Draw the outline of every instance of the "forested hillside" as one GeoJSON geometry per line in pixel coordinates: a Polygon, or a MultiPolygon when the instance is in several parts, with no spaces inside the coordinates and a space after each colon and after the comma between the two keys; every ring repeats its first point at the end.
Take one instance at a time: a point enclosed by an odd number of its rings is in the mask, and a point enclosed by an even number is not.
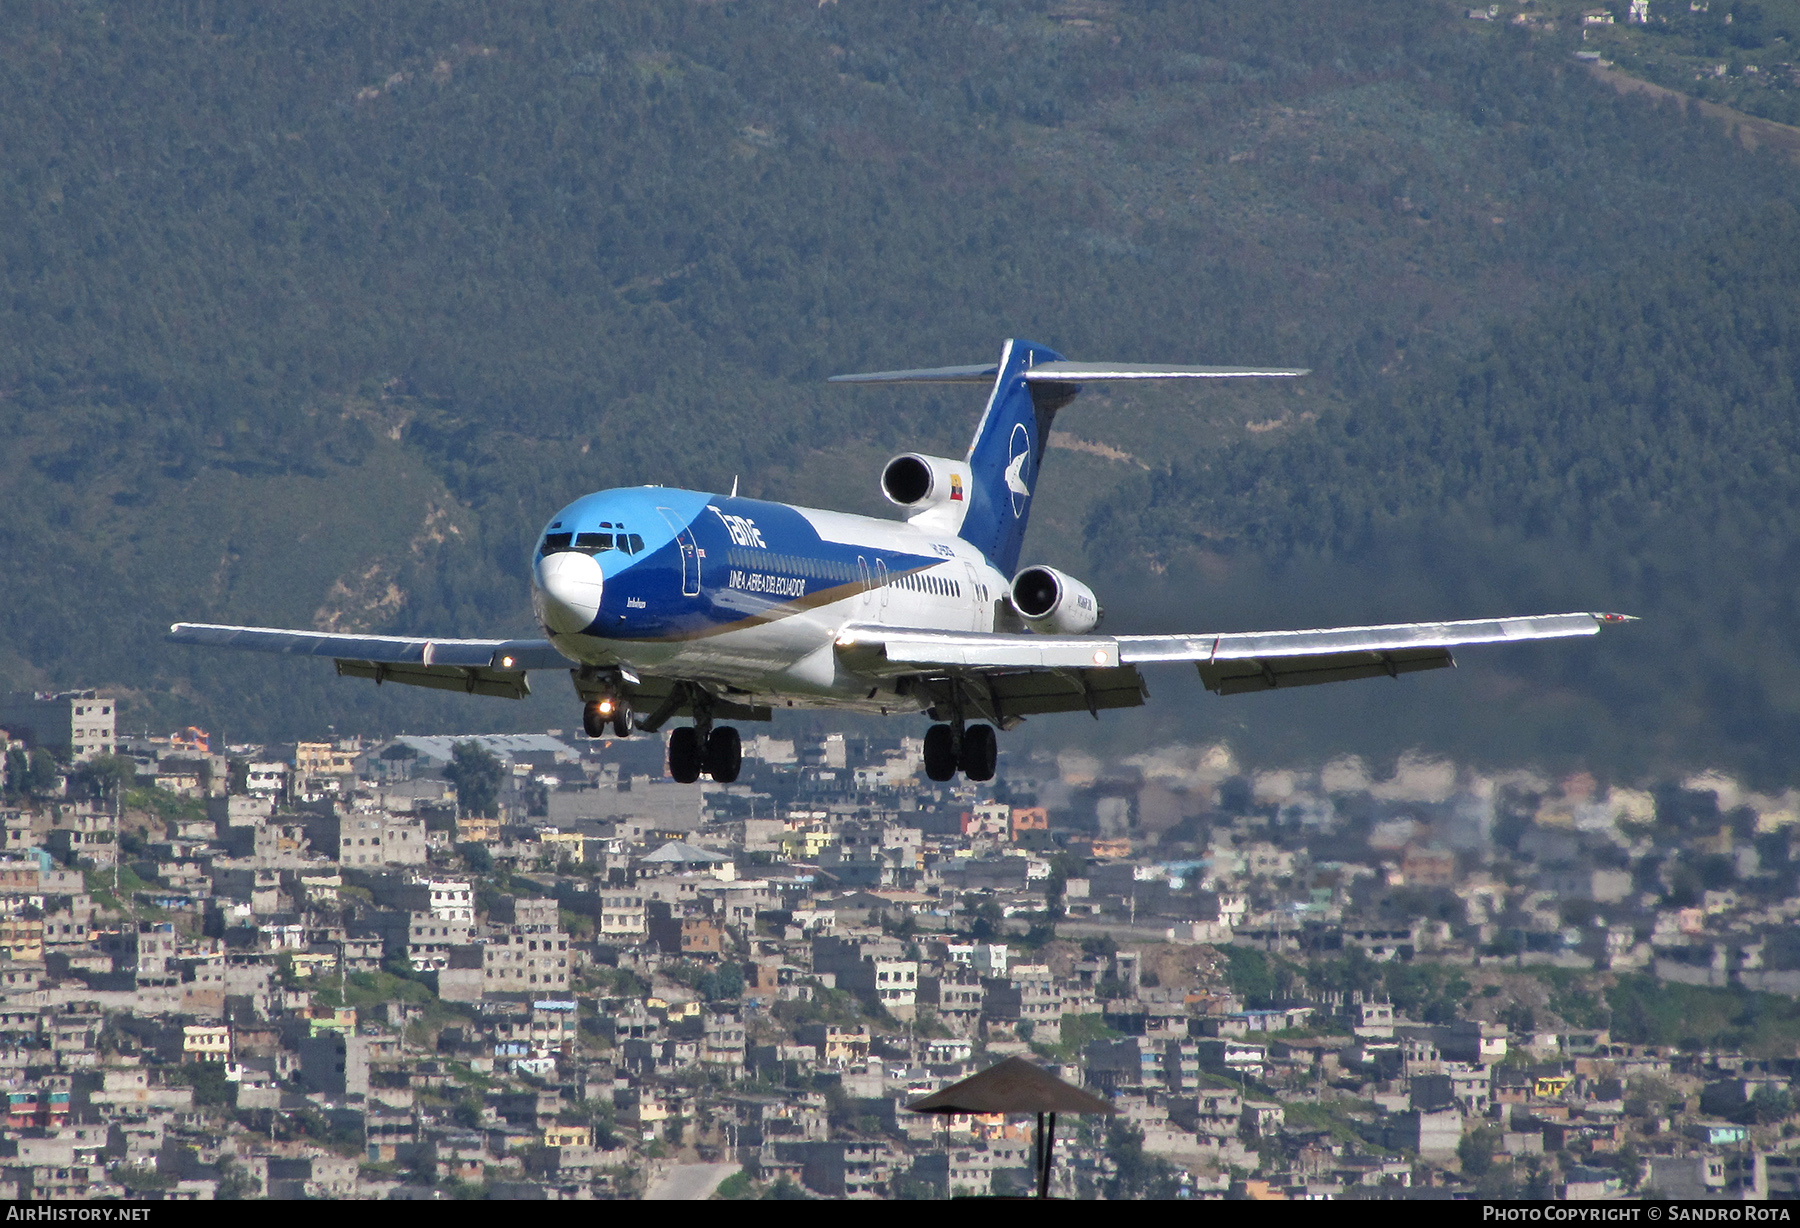
{"type": "MultiPolygon", "coordinates": [[[[1779,281],[1793,169],[1740,151],[1709,124],[1614,95],[1574,67],[1566,48],[1410,0],[1301,4],[903,4],[708,4],[46,6],[11,15],[0,49],[0,686],[98,684],[126,689],[128,723],[200,720],[239,733],[567,721],[567,698],[517,708],[341,684],[316,665],[198,657],[159,642],[176,617],[469,634],[526,630],[525,543],[560,500],[604,485],[656,480],[873,509],[878,462],[898,447],[959,448],[980,406],[956,395],[825,388],[832,371],[982,360],[1009,334],[1034,337],[1081,359],[1306,363],[1318,371],[1300,387],[1084,400],[1070,411],[1040,499],[1036,552],[1076,569],[1114,566],[1113,626],[1197,605],[1175,560],[1193,557],[1232,594],[1199,609],[1292,622],[1347,574],[1394,599],[1427,596],[1437,613],[1560,593],[1539,571],[1586,578],[1590,553],[1632,576],[1647,575],[1693,508],[1744,535],[1771,491],[1792,400],[1739,364],[1779,370],[1780,331],[1737,329],[1779,281]],[[1449,516],[1469,523],[1428,583],[1375,566],[1425,563],[1399,544],[1449,516]],[[1667,358],[1669,378],[1620,394],[1604,356],[1631,344],[1667,358]],[[1625,329],[1636,293],[1658,298],[1674,327],[1625,329]],[[1758,437],[1773,442],[1753,480],[1717,481],[1758,437]],[[1567,385],[1584,389],[1595,416],[1587,435],[1566,422],[1567,385]],[[1536,391],[1494,376],[1550,359],[1536,391]],[[1686,485],[1676,502],[1657,484],[1673,465],[1686,485]],[[1132,604],[1159,567],[1165,592],[1132,604]],[[1377,462],[1354,441],[1389,438],[1377,462]]],[[[1486,737],[1457,704],[1513,713],[1511,745],[1564,747],[1567,713],[1632,712],[1631,727],[1588,748],[1627,764],[1707,730],[1767,764],[1781,732],[1744,707],[1744,667],[1775,614],[1774,531],[1736,594],[1735,671],[1719,681],[1690,653],[1674,677],[1610,652],[1559,678],[1561,717],[1473,700],[1561,655],[1420,687],[1404,712],[1335,698],[1283,729],[1329,743],[1346,712],[1365,736],[1486,737]]],[[[1159,710],[1156,720],[1259,721],[1210,699],[1159,710]]],[[[1715,581],[1681,573],[1701,612],[1730,560],[1714,552],[1715,581]]]]}
{"type": "Polygon", "coordinates": [[[1650,260],[1494,330],[1478,355],[1412,381],[1399,394],[1357,405],[1274,448],[1237,445],[1145,475],[1096,511],[1089,529],[1097,541],[1129,540],[1155,566],[1184,572],[1203,559],[1228,571],[1240,557],[1259,569],[1278,559],[1301,590],[1334,571],[1399,575],[1395,591],[1434,614],[1463,609],[1607,608],[1635,612],[1645,621],[1590,644],[1493,662],[1523,686],[1465,693],[1463,738],[1496,752],[1584,755],[1642,771],[1660,762],[1730,762],[1772,781],[1788,779],[1800,725],[1800,596],[1789,580],[1800,567],[1800,303],[1800,212],[1783,204],[1675,255],[1650,260]]]}

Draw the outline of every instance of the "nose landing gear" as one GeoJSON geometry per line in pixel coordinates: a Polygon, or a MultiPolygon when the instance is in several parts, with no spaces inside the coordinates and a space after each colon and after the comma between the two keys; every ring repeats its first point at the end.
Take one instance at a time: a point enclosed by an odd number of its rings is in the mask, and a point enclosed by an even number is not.
{"type": "Polygon", "coordinates": [[[585,734],[590,738],[598,738],[606,736],[609,724],[615,737],[628,738],[633,730],[633,716],[629,703],[623,699],[608,696],[585,703],[583,713],[583,725],[585,734]]]}

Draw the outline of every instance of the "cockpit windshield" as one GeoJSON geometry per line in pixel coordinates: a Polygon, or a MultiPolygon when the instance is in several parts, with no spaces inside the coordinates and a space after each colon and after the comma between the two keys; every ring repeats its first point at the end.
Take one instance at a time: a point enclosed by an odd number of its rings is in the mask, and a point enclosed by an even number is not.
{"type": "Polygon", "coordinates": [[[630,554],[637,554],[645,548],[641,535],[629,532],[622,523],[601,522],[597,531],[575,533],[567,532],[549,532],[544,537],[539,550],[540,556],[569,551],[594,555],[614,549],[630,554]]]}

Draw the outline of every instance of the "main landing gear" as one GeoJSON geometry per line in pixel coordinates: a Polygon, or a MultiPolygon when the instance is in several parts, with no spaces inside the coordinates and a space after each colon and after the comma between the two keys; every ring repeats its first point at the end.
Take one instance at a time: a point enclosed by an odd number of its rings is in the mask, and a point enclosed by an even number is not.
{"type": "Polygon", "coordinates": [[[585,734],[590,738],[605,738],[610,724],[613,736],[621,739],[629,737],[633,730],[633,715],[629,703],[623,699],[608,696],[585,703],[583,713],[583,725],[585,734]]]}
{"type": "Polygon", "coordinates": [[[679,783],[694,783],[703,772],[719,783],[736,782],[741,769],[741,739],[737,730],[729,726],[714,727],[704,733],[699,726],[682,726],[671,731],[668,746],[669,775],[679,783]]]}
{"type": "Polygon", "coordinates": [[[984,782],[993,779],[997,763],[997,737],[993,727],[984,723],[963,727],[959,739],[957,727],[950,724],[933,724],[927,731],[924,742],[924,767],[929,779],[940,782],[949,781],[959,769],[969,781],[984,782]]]}

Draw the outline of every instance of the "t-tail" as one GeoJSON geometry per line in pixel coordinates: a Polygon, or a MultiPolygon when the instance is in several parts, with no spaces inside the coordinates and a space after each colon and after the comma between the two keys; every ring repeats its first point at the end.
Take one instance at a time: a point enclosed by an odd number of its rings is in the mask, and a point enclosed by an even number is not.
{"type": "Polygon", "coordinates": [[[992,385],[987,405],[967,454],[971,488],[958,535],[979,549],[994,567],[1010,577],[1016,570],[1041,465],[1056,413],[1076,397],[1085,383],[1109,381],[1300,376],[1307,369],[1264,367],[1213,367],[1071,362],[1047,347],[1023,340],[1007,340],[997,364],[896,371],[831,377],[834,383],[976,383],[992,385]]]}

